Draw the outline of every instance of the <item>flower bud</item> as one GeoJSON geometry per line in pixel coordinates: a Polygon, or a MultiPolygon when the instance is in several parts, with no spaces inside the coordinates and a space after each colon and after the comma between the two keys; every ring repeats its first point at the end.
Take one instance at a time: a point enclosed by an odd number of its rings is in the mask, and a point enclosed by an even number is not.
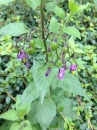
{"type": "Polygon", "coordinates": [[[70,67],[70,71],[75,71],[77,69],[77,65],[72,64],[70,67]]]}

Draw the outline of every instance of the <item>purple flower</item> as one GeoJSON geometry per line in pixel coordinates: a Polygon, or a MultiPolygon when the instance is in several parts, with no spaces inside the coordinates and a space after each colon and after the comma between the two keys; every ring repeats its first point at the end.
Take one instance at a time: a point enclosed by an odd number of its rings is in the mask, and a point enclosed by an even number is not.
{"type": "Polygon", "coordinates": [[[63,80],[64,78],[65,73],[65,69],[63,68],[62,67],[59,71],[59,72],[57,76],[57,77],[59,80],[63,80]]]}
{"type": "Polygon", "coordinates": [[[77,69],[77,65],[72,64],[70,67],[70,71],[75,71],[77,69]]]}
{"type": "Polygon", "coordinates": [[[28,55],[22,50],[22,52],[21,50],[17,56],[17,58],[22,59],[20,60],[28,59],[28,55]]]}
{"type": "Polygon", "coordinates": [[[22,49],[17,56],[17,58],[21,59],[25,65],[28,70],[30,66],[30,65],[28,61],[28,54],[26,54],[22,49]]]}
{"type": "Polygon", "coordinates": [[[51,68],[48,68],[47,72],[45,74],[46,77],[50,74],[51,70],[51,68]]]}

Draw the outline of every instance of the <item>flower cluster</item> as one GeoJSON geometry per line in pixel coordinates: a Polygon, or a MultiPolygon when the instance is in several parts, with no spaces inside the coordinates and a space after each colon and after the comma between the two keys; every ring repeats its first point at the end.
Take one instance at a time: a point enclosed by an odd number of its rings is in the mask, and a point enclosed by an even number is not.
{"type": "MultiPolygon", "coordinates": [[[[61,67],[63,68],[60,68],[57,76],[58,80],[63,80],[65,75],[66,69],[68,68],[64,67],[61,67]]],[[[77,68],[77,65],[73,64],[71,64],[70,69],[70,71],[74,73],[74,72],[77,68]]],[[[45,74],[46,78],[50,73],[51,71],[51,68],[48,68],[47,72],[45,74]]]]}
{"type": "MultiPolygon", "coordinates": [[[[77,69],[77,65],[76,64],[72,64],[71,61],[71,59],[74,59],[75,62],[76,56],[73,49],[72,48],[68,46],[68,44],[63,43],[62,48],[61,48],[58,50],[59,45],[57,43],[55,38],[54,42],[51,43],[49,47],[48,45],[48,53],[47,51],[48,56],[50,59],[50,63],[55,66],[58,66],[56,67],[60,70],[59,71],[57,75],[57,79],[59,80],[63,80],[65,75],[65,73],[68,67],[67,66],[67,62],[71,62],[69,63],[71,64],[69,69],[72,73],[73,75],[76,69],[77,69]],[[55,54],[55,58],[54,60],[54,56],[55,54]],[[66,55],[67,54],[69,55],[66,55]]],[[[50,74],[51,70],[50,66],[45,74],[46,77],[50,74]]]]}
{"type": "Polygon", "coordinates": [[[21,59],[26,66],[26,67],[28,70],[30,66],[28,60],[28,55],[22,50],[18,53],[17,58],[21,59]]]}

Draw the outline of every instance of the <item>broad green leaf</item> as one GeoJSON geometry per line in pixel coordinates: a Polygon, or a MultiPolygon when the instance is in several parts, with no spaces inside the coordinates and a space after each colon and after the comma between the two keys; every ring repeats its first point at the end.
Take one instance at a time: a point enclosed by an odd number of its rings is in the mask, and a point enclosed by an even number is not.
{"type": "Polygon", "coordinates": [[[70,27],[65,27],[63,31],[68,34],[76,37],[80,39],[81,39],[80,33],[75,27],[69,26],[70,27]]]}
{"type": "Polygon", "coordinates": [[[39,92],[37,88],[36,88],[34,83],[32,81],[32,84],[31,82],[29,86],[28,84],[28,86],[24,91],[21,97],[20,104],[21,105],[26,104],[30,103],[29,104],[33,101],[39,97],[39,92]]]}
{"type": "Polygon", "coordinates": [[[46,5],[46,10],[49,11],[53,11],[56,6],[57,2],[58,1],[54,1],[52,2],[47,2],[46,5]]]}
{"type": "Polygon", "coordinates": [[[57,19],[54,17],[52,17],[50,21],[49,31],[52,32],[57,33],[59,28],[59,25],[57,19]]]}
{"type": "Polygon", "coordinates": [[[23,130],[32,130],[31,124],[30,124],[29,120],[26,120],[20,123],[18,122],[13,123],[10,128],[10,130],[18,130],[23,128],[23,130]]]}
{"type": "Polygon", "coordinates": [[[15,0],[0,0],[0,5],[7,5],[11,2],[15,0]]]}
{"type": "Polygon", "coordinates": [[[11,125],[12,125],[12,121],[6,121],[6,122],[1,125],[3,126],[0,126],[0,130],[9,130],[11,125]]]}
{"type": "Polygon", "coordinates": [[[18,36],[29,32],[29,30],[27,30],[25,25],[22,23],[11,23],[9,24],[4,27],[0,29],[0,33],[1,35],[5,35],[18,36]]]}
{"type": "Polygon", "coordinates": [[[26,114],[28,114],[31,108],[31,103],[28,102],[25,104],[20,105],[20,101],[21,97],[19,94],[16,98],[16,110],[17,110],[19,115],[22,120],[26,114]]]}
{"type": "Polygon", "coordinates": [[[44,97],[48,90],[49,90],[49,87],[51,83],[52,78],[51,80],[50,76],[46,77],[45,74],[47,70],[47,68],[45,67],[38,69],[36,72],[34,80],[36,88],[37,88],[40,93],[41,101],[42,103],[44,98],[44,97]]]}
{"type": "Polygon", "coordinates": [[[54,102],[48,99],[44,99],[43,104],[41,104],[41,102],[38,103],[37,108],[37,116],[39,123],[42,128],[42,130],[46,130],[49,126],[53,119],[56,114],[56,107],[54,102]]]}
{"type": "Polygon", "coordinates": [[[36,87],[40,93],[41,103],[42,103],[44,98],[46,94],[49,90],[49,88],[51,84],[52,80],[55,76],[55,74],[53,70],[51,72],[49,75],[49,76],[46,77],[45,74],[47,72],[48,68],[45,66],[43,67],[42,67],[38,69],[37,69],[35,72],[33,67],[33,73],[34,77],[33,77],[35,84],[36,87]]]}
{"type": "Polygon", "coordinates": [[[75,0],[69,0],[69,5],[68,5],[71,13],[76,13],[78,10],[78,5],[73,1],[75,0]]]}
{"type": "Polygon", "coordinates": [[[33,79],[35,83],[35,87],[36,87],[40,94],[41,100],[42,103],[44,98],[44,97],[47,92],[48,90],[49,92],[49,88],[51,84],[53,78],[56,76],[54,71],[52,70],[48,77],[45,76],[45,72],[46,73],[48,68],[45,66],[44,67],[44,63],[41,59],[40,61],[33,60],[33,64],[32,71],[33,79]]]}
{"type": "Polygon", "coordinates": [[[36,9],[39,5],[40,7],[41,1],[42,0],[26,0],[26,2],[31,8],[36,9]]]}
{"type": "Polygon", "coordinates": [[[63,9],[57,6],[56,6],[54,10],[54,13],[62,19],[64,19],[65,15],[65,13],[63,9]]]}
{"type": "Polygon", "coordinates": [[[18,112],[15,110],[10,110],[0,115],[0,118],[12,121],[15,121],[19,119],[18,112]]]}
{"type": "Polygon", "coordinates": [[[34,124],[38,123],[37,114],[36,115],[37,111],[37,108],[36,110],[37,106],[37,102],[36,101],[31,104],[31,109],[27,116],[27,119],[32,123],[30,124],[34,124]]]}
{"type": "Polygon", "coordinates": [[[86,98],[88,98],[85,92],[84,91],[84,90],[81,85],[78,79],[79,78],[77,78],[73,75],[68,73],[67,75],[66,73],[63,81],[59,81],[58,83],[58,87],[61,88],[66,91],[69,92],[73,93],[77,95],[84,96],[86,98]]]}
{"type": "Polygon", "coordinates": [[[57,106],[59,107],[57,108],[63,107],[64,109],[62,112],[62,113],[65,117],[69,117],[75,119],[79,119],[79,118],[76,113],[76,112],[72,110],[74,106],[72,103],[72,100],[68,98],[62,97],[61,97],[58,102],[57,106]]]}

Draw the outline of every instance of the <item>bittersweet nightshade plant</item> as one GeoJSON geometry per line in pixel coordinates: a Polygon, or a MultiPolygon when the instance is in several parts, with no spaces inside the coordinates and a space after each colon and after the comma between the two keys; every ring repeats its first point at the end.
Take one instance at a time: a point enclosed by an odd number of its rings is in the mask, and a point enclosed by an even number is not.
{"type": "MultiPolygon", "coordinates": [[[[17,78],[21,78],[23,81],[23,88],[26,88],[22,94],[23,95],[17,95],[16,99],[10,95],[10,97],[16,101],[15,107],[16,106],[15,110],[12,110],[0,115],[0,117],[7,120],[16,121],[11,124],[10,130],[14,130],[16,127],[16,130],[20,130],[25,123],[27,124],[23,130],[28,129],[26,130],[31,130],[35,129],[40,130],[46,130],[54,128],[55,129],[62,130],[66,129],[67,130],[74,130],[75,125],[71,118],[79,119],[76,113],[72,109],[74,106],[71,99],[74,97],[65,95],[66,92],[72,93],[76,96],[77,95],[83,96],[83,98],[87,96],[82,87],[77,77],[69,73],[68,68],[69,67],[68,63],[71,63],[71,60],[73,60],[75,54],[73,48],[70,47],[69,42],[69,36],[76,37],[81,39],[80,32],[73,26],[67,25],[68,21],[77,13],[85,8],[83,5],[81,7],[76,4],[73,0],[68,0],[68,6],[70,11],[66,14],[65,10],[61,6],[61,1],[53,0],[25,0],[26,3],[33,9],[36,14],[35,19],[36,21],[34,27],[30,26],[30,28],[26,27],[23,23],[20,22],[12,23],[8,25],[2,29],[0,29],[0,34],[4,34],[8,29],[8,34],[14,36],[22,37],[20,43],[19,50],[22,50],[17,54],[17,58],[14,60],[20,61],[20,60],[24,63],[27,69],[24,68],[20,70],[16,71],[13,77],[17,78]],[[29,60],[31,61],[31,65],[29,65],[29,60]],[[19,77],[16,76],[19,72],[19,77]],[[11,119],[9,118],[12,114],[11,119]],[[27,71],[28,67],[30,69],[27,71]],[[20,35],[25,34],[22,36],[20,35]],[[28,58],[31,57],[31,59],[28,58]]],[[[70,67],[70,71],[76,71],[77,66],[73,64],[70,67]]],[[[16,68],[21,69],[15,66],[14,69],[16,68]]],[[[9,63],[13,65],[13,63],[9,63]]],[[[11,49],[12,45],[10,48],[11,49]]],[[[20,64],[21,66],[21,61],[20,64]]],[[[79,105],[82,103],[78,104],[79,105]]]]}

